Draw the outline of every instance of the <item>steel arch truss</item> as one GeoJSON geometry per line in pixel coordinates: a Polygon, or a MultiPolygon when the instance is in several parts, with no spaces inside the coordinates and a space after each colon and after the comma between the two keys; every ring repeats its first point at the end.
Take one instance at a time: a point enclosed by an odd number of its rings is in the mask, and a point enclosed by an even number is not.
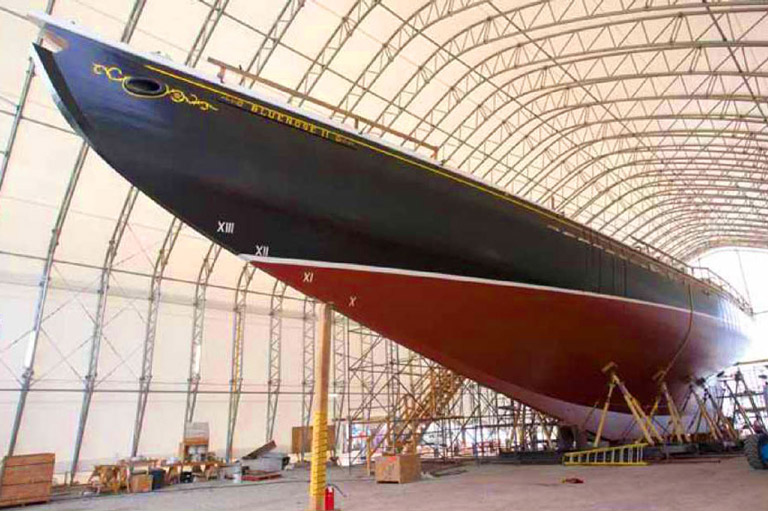
{"type": "MultiPolygon", "coordinates": [[[[704,222],[720,240],[753,193],[763,193],[765,173],[760,172],[768,111],[768,7],[746,0],[723,2],[613,0],[504,2],[500,0],[425,0],[409,10],[386,0],[353,0],[338,15],[336,26],[326,28],[325,43],[311,54],[294,51],[306,61],[297,83],[284,84],[306,95],[323,94],[316,85],[326,77],[343,89],[331,99],[341,111],[364,111],[377,122],[408,136],[399,142],[424,150],[424,145],[437,146],[440,160],[624,241],[640,239],[666,251],[677,234],[650,238],[657,228],[658,208],[676,211],[674,200],[656,193],[689,187],[716,195],[726,183],[741,188],[718,202],[699,201],[707,214],[685,217],[692,223],[704,222]],[[387,18],[392,28],[375,34],[379,45],[365,53],[353,43],[355,34],[371,32],[366,24],[387,18]],[[346,74],[343,67],[353,53],[357,65],[346,74]],[[739,167],[750,167],[747,175],[739,167]]],[[[307,20],[300,15],[304,1],[284,0],[247,67],[259,74],[278,45],[291,49],[284,34],[307,20]]],[[[726,238],[739,244],[747,238],[735,232],[726,238]]],[[[690,257],[687,246],[675,248],[679,257],[690,257]]]]}
{"type": "Polygon", "coordinates": [[[255,266],[246,262],[239,276],[236,288],[233,308],[234,316],[231,358],[231,373],[229,393],[228,425],[227,432],[225,457],[228,462],[232,461],[233,446],[243,382],[243,355],[246,319],[248,290],[256,270],[255,266]]]}
{"type": "Polygon", "coordinates": [[[338,104],[341,109],[354,110],[368,98],[381,104],[381,82],[400,84],[385,99],[375,120],[440,148],[440,159],[508,190],[626,241],[638,238],[685,258],[698,249],[688,244],[671,244],[682,230],[648,238],[660,225],[648,221],[661,207],[675,211],[676,201],[660,193],[683,189],[723,195],[722,200],[695,202],[706,213],[685,215],[688,222],[671,222],[670,226],[695,223],[714,236],[737,243],[763,239],[759,236],[746,239],[745,226],[758,224],[763,212],[750,197],[766,193],[764,161],[768,76],[768,8],[745,1],[721,2],[532,2],[503,10],[501,2],[484,2],[426,2],[401,23],[357,75],[338,104]],[[430,45],[432,50],[410,66],[397,65],[414,40],[430,45]],[[465,21],[441,32],[433,28],[442,21],[445,28],[454,16],[465,21]],[[735,220],[747,214],[738,231],[735,220]],[[647,211],[649,203],[660,205],[647,211]]]}
{"type": "Polygon", "coordinates": [[[287,286],[283,281],[275,280],[271,296],[270,309],[269,336],[267,371],[268,378],[267,385],[266,439],[267,443],[272,440],[276,418],[281,384],[281,359],[283,324],[283,304],[287,286]]]}

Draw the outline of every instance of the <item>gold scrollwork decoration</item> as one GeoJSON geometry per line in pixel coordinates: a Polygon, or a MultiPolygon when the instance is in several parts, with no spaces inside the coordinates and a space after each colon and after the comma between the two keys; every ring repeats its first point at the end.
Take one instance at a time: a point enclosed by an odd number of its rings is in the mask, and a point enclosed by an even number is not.
{"type": "Polygon", "coordinates": [[[168,95],[172,102],[179,103],[185,103],[194,106],[198,106],[203,111],[212,110],[216,111],[217,109],[209,103],[199,99],[197,95],[190,93],[188,94],[178,89],[172,89],[168,88],[166,94],[168,95]]]}
{"type": "Polygon", "coordinates": [[[131,75],[125,75],[121,69],[115,66],[109,66],[93,62],[92,69],[93,74],[104,76],[110,81],[120,83],[123,89],[127,94],[144,99],[157,99],[167,97],[173,102],[179,104],[184,104],[196,107],[202,111],[219,110],[207,101],[202,100],[196,95],[192,93],[188,93],[176,88],[171,88],[166,84],[164,85],[165,89],[161,94],[150,96],[137,96],[126,89],[125,84],[126,80],[130,79],[131,75]]]}

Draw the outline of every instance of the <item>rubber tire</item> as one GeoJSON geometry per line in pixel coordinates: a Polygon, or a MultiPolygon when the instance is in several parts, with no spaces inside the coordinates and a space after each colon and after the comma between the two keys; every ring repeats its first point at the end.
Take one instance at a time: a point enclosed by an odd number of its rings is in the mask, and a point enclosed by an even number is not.
{"type": "Polygon", "coordinates": [[[768,469],[768,463],[761,457],[761,450],[766,443],[768,443],[768,435],[764,434],[755,434],[757,435],[752,435],[746,438],[744,444],[744,452],[748,463],[753,469],[762,470],[768,469]]]}

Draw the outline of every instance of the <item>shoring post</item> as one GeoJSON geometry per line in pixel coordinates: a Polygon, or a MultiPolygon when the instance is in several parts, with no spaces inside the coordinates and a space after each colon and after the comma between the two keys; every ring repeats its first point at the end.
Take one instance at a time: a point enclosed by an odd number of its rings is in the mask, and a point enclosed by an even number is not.
{"type": "Polygon", "coordinates": [[[595,438],[593,445],[594,449],[598,447],[601,439],[604,426],[613,392],[615,388],[615,383],[610,380],[608,392],[601,414],[597,432],[595,438]]]}
{"type": "Polygon", "coordinates": [[[614,362],[610,362],[601,371],[609,375],[611,380],[618,387],[622,394],[629,409],[632,414],[646,441],[650,445],[656,445],[656,443],[664,443],[663,439],[656,429],[651,420],[644,412],[641,405],[628,390],[616,373],[617,366],[614,362]]]}
{"type": "Polygon", "coordinates": [[[333,311],[330,305],[323,303],[320,307],[320,328],[316,346],[314,400],[315,409],[313,422],[311,464],[309,494],[309,511],[323,511],[327,477],[327,470],[326,466],[328,449],[328,411],[330,364],[330,348],[333,311]]]}
{"type": "Polygon", "coordinates": [[[673,434],[680,443],[686,443],[691,441],[690,437],[685,430],[680,412],[664,381],[662,381],[660,385],[661,391],[666,399],[669,412],[673,427],[673,434]]]}
{"type": "MultiPolygon", "coordinates": [[[[705,420],[712,436],[718,441],[722,441],[723,437],[719,428],[708,412],[705,403],[698,394],[693,386],[691,385],[690,391],[697,403],[700,417],[705,420]]],[[[698,422],[695,430],[698,431],[698,422]]]]}

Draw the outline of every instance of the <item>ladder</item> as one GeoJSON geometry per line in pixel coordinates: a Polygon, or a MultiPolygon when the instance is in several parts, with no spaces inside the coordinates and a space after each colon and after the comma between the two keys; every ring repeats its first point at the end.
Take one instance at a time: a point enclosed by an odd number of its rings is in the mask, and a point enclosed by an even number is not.
{"type": "Polygon", "coordinates": [[[644,459],[644,448],[649,444],[645,443],[635,443],[614,447],[607,447],[564,453],[563,464],[567,466],[644,466],[649,464],[644,459]]]}

